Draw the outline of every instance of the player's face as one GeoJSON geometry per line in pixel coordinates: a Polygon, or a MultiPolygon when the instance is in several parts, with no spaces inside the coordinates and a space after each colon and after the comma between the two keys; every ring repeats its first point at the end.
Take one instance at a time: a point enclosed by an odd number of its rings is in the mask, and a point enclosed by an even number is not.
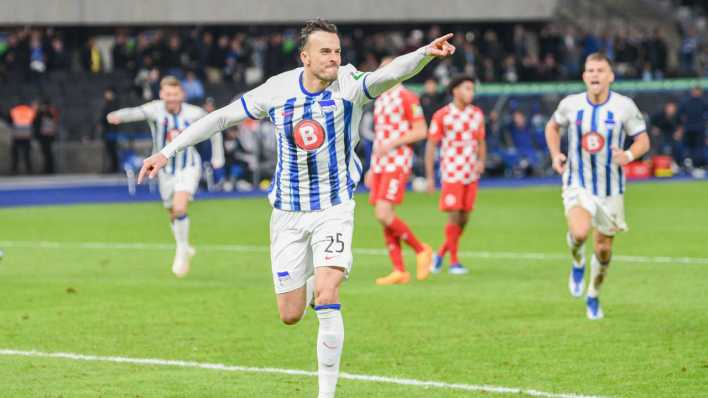
{"type": "Polygon", "coordinates": [[[474,83],[470,81],[465,81],[458,85],[453,91],[453,95],[455,99],[461,102],[465,105],[471,104],[474,98],[474,83]]]}
{"type": "Polygon", "coordinates": [[[166,107],[169,112],[175,112],[179,111],[179,109],[184,99],[184,93],[181,87],[175,86],[166,85],[160,89],[160,99],[164,101],[166,107]]]}
{"type": "Polygon", "coordinates": [[[323,81],[332,81],[336,80],[339,67],[341,63],[341,48],[338,34],[321,31],[317,31],[310,34],[305,47],[301,53],[301,59],[305,68],[309,70],[315,77],[323,81]]]}
{"type": "Polygon", "coordinates": [[[606,61],[598,60],[588,60],[585,64],[585,69],[583,75],[583,80],[586,86],[588,93],[595,95],[599,95],[608,90],[610,85],[614,80],[614,75],[609,65],[606,61]]]}

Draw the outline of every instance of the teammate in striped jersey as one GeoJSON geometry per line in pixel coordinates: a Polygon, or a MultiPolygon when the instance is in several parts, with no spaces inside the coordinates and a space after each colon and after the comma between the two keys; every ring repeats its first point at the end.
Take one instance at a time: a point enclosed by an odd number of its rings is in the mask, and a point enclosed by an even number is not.
{"type": "Polygon", "coordinates": [[[269,199],[274,208],[270,223],[272,272],[281,320],[287,324],[295,324],[302,318],[306,307],[313,297],[319,324],[317,347],[320,398],[332,398],[335,393],[344,336],[344,332],[339,295],[339,286],[349,273],[352,261],[351,243],[355,204],[351,197],[361,175],[361,165],[354,152],[363,106],[388,89],[416,74],[435,57],[452,55],[455,48],[446,41],[453,35],[448,34],[417,50],[398,57],[387,65],[371,73],[358,72],[352,65],[341,66],[341,48],[336,26],[320,19],[307,22],[302,30],[300,59],[304,66],[272,77],[231,104],[208,115],[191,126],[159,153],[145,160],[138,179],[154,176],[179,151],[248,118],[256,119],[269,118],[275,127],[278,143],[277,167],[269,199]]]}
{"type": "MultiPolygon", "coordinates": [[[[196,252],[189,244],[189,231],[190,221],[187,214],[188,204],[197,189],[201,173],[201,159],[195,147],[189,146],[177,152],[159,173],[159,190],[164,206],[169,212],[173,234],[176,242],[176,251],[171,271],[178,277],[183,277],[189,272],[191,258],[196,252]]],[[[160,100],[155,100],[138,107],[121,109],[107,114],[107,121],[113,124],[141,121],[147,121],[150,126],[153,142],[153,153],[160,151],[180,134],[186,128],[206,114],[200,107],[184,103],[184,92],[179,80],[169,75],[160,81],[160,100]]],[[[224,166],[224,154],[221,134],[216,134],[211,138],[212,150],[212,166],[217,169],[224,166]]]]}
{"type": "Polygon", "coordinates": [[[613,240],[616,232],[628,230],[624,215],[625,179],[622,166],[644,155],[649,149],[650,144],[643,116],[631,99],[610,90],[614,77],[610,60],[603,54],[595,53],[587,56],[583,78],[587,92],[567,96],[561,102],[546,127],[546,138],[554,169],[563,176],[563,201],[568,224],[567,242],[572,254],[572,267],[569,279],[569,288],[572,295],[579,298],[583,294],[585,267],[584,243],[595,226],[594,253],[591,260],[590,273],[586,302],[586,312],[589,319],[600,319],[604,316],[598,298],[600,287],[606,276],[611,257],[613,240]],[[568,155],[560,152],[560,132],[562,127],[568,135],[568,155]],[[628,150],[622,150],[627,136],[633,137],[634,142],[628,150]]]}
{"type": "MultiPolygon", "coordinates": [[[[424,280],[429,276],[432,258],[432,250],[429,245],[420,242],[407,224],[396,215],[394,207],[403,201],[406,185],[411,171],[413,159],[413,150],[409,145],[425,138],[427,127],[420,103],[417,95],[400,84],[381,95],[374,103],[374,128],[375,132],[374,151],[371,157],[371,168],[368,173],[367,178],[371,191],[369,201],[375,208],[375,216],[383,226],[384,238],[394,270],[389,274],[376,280],[377,285],[405,284],[409,282],[411,276],[405,269],[401,248],[401,240],[407,243],[416,253],[416,276],[418,280],[424,280]]],[[[382,66],[393,60],[388,56],[381,61],[382,66]]]]}

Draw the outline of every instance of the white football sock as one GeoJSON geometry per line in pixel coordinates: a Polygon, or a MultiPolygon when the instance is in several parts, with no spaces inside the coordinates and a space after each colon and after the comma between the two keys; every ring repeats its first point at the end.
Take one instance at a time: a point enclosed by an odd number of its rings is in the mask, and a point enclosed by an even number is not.
{"type": "Polygon", "coordinates": [[[603,281],[606,276],[609,263],[605,264],[601,264],[597,258],[597,256],[593,254],[591,261],[591,266],[590,281],[588,287],[588,296],[595,298],[599,295],[599,290],[603,281]]]}
{"type": "Polygon", "coordinates": [[[578,243],[572,236],[568,231],[567,236],[567,244],[571,251],[571,254],[574,260],[574,264],[580,265],[581,267],[584,255],[584,243],[578,243]]]}
{"type": "Polygon", "coordinates": [[[339,304],[317,306],[316,310],[319,321],[319,329],[317,341],[318,372],[319,380],[319,393],[318,398],[334,398],[339,372],[340,361],[344,338],[344,326],[339,304]]]}
{"type": "Polygon", "coordinates": [[[189,231],[190,221],[186,213],[184,216],[176,218],[173,222],[172,228],[178,251],[187,249],[188,245],[189,231]]]}

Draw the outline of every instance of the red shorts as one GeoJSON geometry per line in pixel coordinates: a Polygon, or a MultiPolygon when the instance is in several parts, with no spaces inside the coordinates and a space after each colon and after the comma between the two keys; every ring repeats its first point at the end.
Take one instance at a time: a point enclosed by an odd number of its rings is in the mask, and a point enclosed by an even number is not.
{"type": "Polygon", "coordinates": [[[398,171],[396,172],[372,173],[371,176],[371,185],[370,190],[369,203],[373,205],[377,202],[381,200],[387,201],[393,204],[399,204],[402,202],[404,195],[408,178],[409,177],[408,173],[398,171]]]}
{"type": "Polygon", "coordinates": [[[440,198],[439,206],[441,211],[462,211],[469,212],[473,210],[476,199],[478,183],[476,181],[469,184],[455,183],[443,183],[440,198]]]}

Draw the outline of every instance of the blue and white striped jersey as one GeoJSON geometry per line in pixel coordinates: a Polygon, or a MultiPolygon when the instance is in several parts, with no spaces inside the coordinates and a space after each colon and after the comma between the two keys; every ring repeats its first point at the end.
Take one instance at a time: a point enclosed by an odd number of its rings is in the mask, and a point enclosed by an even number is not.
{"type": "MultiPolygon", "coordinates": [[[[184,130],[207,113],[199,107],[183,103],[178,114],[168,113],[163,100],[155,100],[138,107],[121,109],[114,112],[124,122],[140,121],[144,120],[148,122],[152,134],[153,148],[152,153],[159,152],[184,130]]],[[[201,167],[201,159],[199,153],[193,146],[189,146],[174,155],[160,173],[173,174],[188,167],[201,167]]],[[[221,167],[224,163],[223,142],[220,134],[216,134],[212,139],[212,162],[215,167],[221,167]]]]}
{"type": "Polygon", "coordinates": [[[337,80],[324,90],[317,93],[308,92],[302,84],[303,69],[299,68],[276,75],[260,86],[245,94],[240,100],[249,117],[255,119],[269,118],[275,126],[277,138],[277,166],[269,194],[269,199],[274,208],[290,211],[315,211],[325,209],[351,199],[354,191],[362,175],[362,166],[354,150],[359,140],[358,134],[363,105],[372,99],[366,87],[366,74],[359,72],[351,65],[340,67],[337,80]]]}
{"type": "Polygon", "coordinates": [[[595,105],[590,102],[586,93],[573,94],[566,97],[561,101],[553,115],[553,120],[565,129],[568,135],[567,167],[563,177],[563,188],[580,187],[599,197],[606,197],[623,194],[625,190],[625,177],[621,166],[612,161],[612,148],[617,147],[622,149],[627,135],[634,136],[646,131],[645,119],[632,99],[612,91],[604,103],[595,105]]]}
{"type": "Polygon", "coordinates": [[[339,67],[337,79],[321,92],[309,93],[303,85],[304,68],[298,68],[276,75],[230,104],[209,114],[191,126],[159,152],[169,160],[181,149],[206,139],[216,132],[237,124],[247,118],[258,119],[268,118],[275,125],[277,141],[277,165],[269,196],[272,207],[288,211],[316,211],[325,209],[351,199],[362,172],[361,164],[354,151],[359,138],[358,131],[364,105],[385,91],[416,74],[435,57],[428,53],[428,47],[422,47],[417,50],[397,57],[390,63],[370,73],[358,72],[351,64],[339,67]]]}

